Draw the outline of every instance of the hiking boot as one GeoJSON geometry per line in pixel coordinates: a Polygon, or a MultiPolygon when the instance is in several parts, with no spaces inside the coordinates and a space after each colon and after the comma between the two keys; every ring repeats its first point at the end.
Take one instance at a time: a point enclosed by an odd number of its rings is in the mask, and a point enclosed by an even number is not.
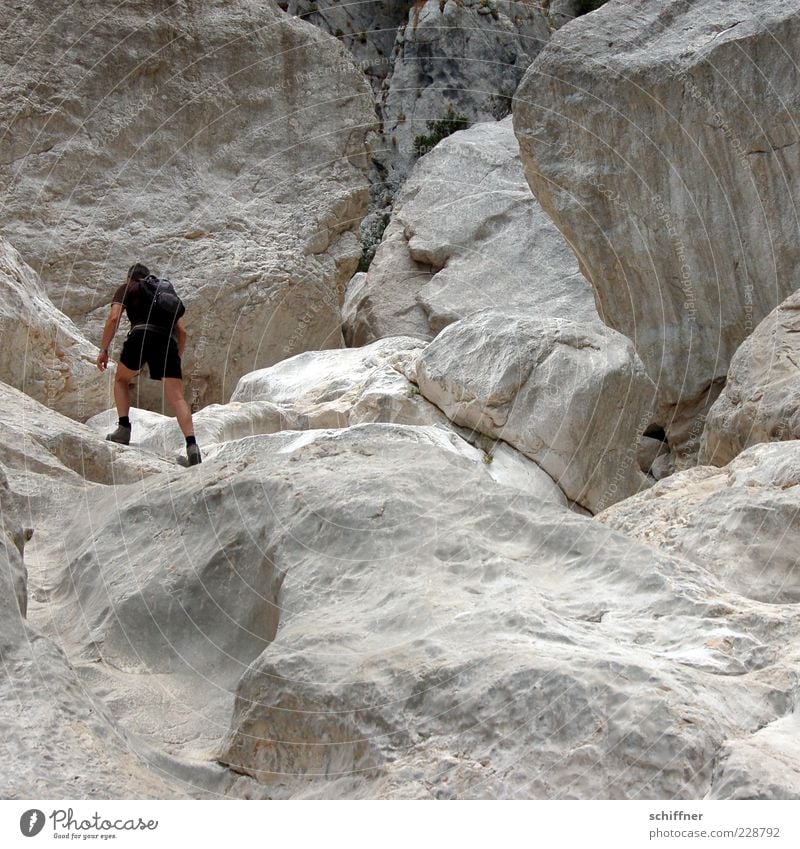
{"type": "Polygon", "coordinates": [[[197,465],[202,462],[201,453],[198,445],[192,444],[186,448],[188,465],[191,466],[197,465]]]}
{"type": "Polygon", "coordinates": [[[114,442],[119,444],[126,445],[130,444],[131,431],[131,427],[127,427],[122,425],[118,425],[115,431],[107,435],[105,440],[114,442]]]}

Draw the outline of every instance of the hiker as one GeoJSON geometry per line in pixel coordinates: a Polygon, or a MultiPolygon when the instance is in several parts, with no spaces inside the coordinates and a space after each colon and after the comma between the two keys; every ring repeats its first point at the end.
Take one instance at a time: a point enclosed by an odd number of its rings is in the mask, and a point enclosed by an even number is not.
{"type": "Polygon", "coordinates": [[[129,444],[131,435],[130,410],[130,383],[147,362],[150,379],[161,381],[163,377],[165,395],[176,415],[178,423],[185,438],[188,466],[201,463],[201,454],[195,438],[191,410],[184,396],[181,365],[187,334],[181,318],[183,307],[171,286],[167,284],[171,296],[180,307],[172,316],[163,311],[154,295],[159,282],[143,264],[135,263],[128,271],[126,282],[118,287],[113,296],[109,315],[104,328],[97,364],[99,371],[105,371],[108,365],[108,350],[120,323],[124,308],[132,327],[123,345],[115,375],[114,394],[119,421],[115,431],[107,435],[106,439],[124,445],[129,444]]]}

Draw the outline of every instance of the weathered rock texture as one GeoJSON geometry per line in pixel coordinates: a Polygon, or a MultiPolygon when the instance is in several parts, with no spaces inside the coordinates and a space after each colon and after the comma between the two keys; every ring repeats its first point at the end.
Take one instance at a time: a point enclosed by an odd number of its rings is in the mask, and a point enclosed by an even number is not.
{"type": "Polygon", "coordinates": [[[637,463],[637,441],[649,420],[654,388],[628,339],[603,325],[583,325],[565,320],[524,318],[502,312],[484,311],[447,327],[425,350],[416,369],[421,393],[444,411],[454,422],[507,442],[532,459],[556,481],[568,497],[594,513],[648,485],[637,463]]]}
{"type": "Polygon", "coordinates": [[[800,603],[800,566],[797,553],[800,548],[800,441],[753,446],[723,469],[705,466],[681,472],[659,483],[646,492],[610,508],[598,516],[598,520],[657,547],[693,560],[711,572],[727,587],[743,596],[772,604],[800,603]]]}
{"type": "Polygon", "coordinates": [[[103,6],[84,0],[7,7],[0,42],[0,72],[4,93],[0,110],[0,189],[3,194],[0,222],[6,236],[40,274],[54,303],[96,339],[113,291],[132,261],[143,260],[161,275],[170,277],[190,307],[186,317],[191,339],[184,365],[197,403],[226,400],[241,375],[303,350],[341,346],[339,311],[346,281],[353,275],[361,252],[357,232],[367,204],[367,137],[375,121],[370,87],[346,50],[315,27],[284,15],[271,0],[247,0],[235,4],[214,0],[180,6],[137,0],[109,15],[103,6]]]}
{"type": "Polygon", "coordinates": [[[745,340],[732,359],[725,388],[709,412],[703,432],[699,455],[699,462],[724,466],[748,446],[759,443],[800,438],[800,291],[793,294],[760,323],[752,335],[745,340]]]}
{"type": "MultiPolygon", "coordinates": [[[[195,430],[206,459],[215,456],[228,442],[252,436],[283,431],[349,427],[360,423],[379,422],[406,425],[434,425],[452,432],[440,434],[445,444],[469,459],[491,479],[567,507],[567,499],[549,475],[534,462],[510,446],[473,431],[452,425],[443,412],[421,395],[416,383],[416,362],[426,343],[410,338],[394,337],[360,348],[304,353],[242,378],[229,404],[208,406],[194,415],[195,430]]],[[[184,455],[184,441],[174,419],[143,410],[132,409],[132,445],[167,459],[184,455]]],[[[116,423],[116,411],[110,410],[91,419],[87,424],[101,435],[109,432],[116,423]]]]}
{"type": "Polygon", "coordinates": [[[796,115],[800,95],[795,76],[800,53],[800,1],[752,3],[747,0],[633,0],[608,4],[557,32],[530,68],[514,99],[514,123],[527,176],[536,196],[578,253],[582,268],[595,287],[605,321],[631,338],[659,390],[661,423],[668,426],[672,443],[697,444],[701,430],[690,427],[714,398],[709,389],[726,374],[733,353],[757,323],[800,284],[800,255],[795,204],[800,163],[796,115]]]}
{"type": "Polygon", "coordinates": [[[53,305],[35,273],[5,239],[0,236],[0,334],[2,341],[0,348],[0,380],[15,387],[60,413],[83,420],[106,408],[112,398],[109,378],[96,369],[97,348],[84,338],[70,319],[53,305]]]}
{"type": "Polygon", "coordinates": [[[342,3],[338,0],[286,0],[277,4],[293,15],[301,16],[309,22],[340,39],[357,60],[361,69],[370,81],[376,94],[379,94],[384,81],[391,73],[393,62],[393,48],[398,35],[398,28],[404,29],[408,19],[409,11],[416,5],[414,0],[372,0],[342,3]]]}
{"type": "Polygon", "coordinates": [[[482,308],[497,306],[526,315],[553,315],[586,322],[598,319],[592,288],[579,271],[574,254],[533,196],[525,180],[510,118],[499,122],[483,123],[447,137],[417,163],[395,202],[393,215],[365,278],[358,277],[349,285],[344,309],[345,337],[349,345],[361,345],[383,336],[409,334],[429,340],[450,323],[482,308]]]}
{"type": "Polygon", "coordinates": [[[254,436],[225,443],[198,469],[171,469],[113,489],[83,480],[59,516],[31,501],[35,532],[24,551],[31,554],[34,623],[67,649],[85,698],[98,700],[91,718],[63,672],[38,664],[59,686],[57,697],[22,677],[0,681],[9,741],[28,734],[4,780],[4,795],[92,795],[233,795],[283,797],[621,797],[696,798],[709,790],[725,796],[783,788],[753,760],[720,773],[719,756],[790,716],[796,687],[798,616],[793,607],[757,602],[693,559],[659,552],[530,494],[493,482],[456,434],[439,428],[368,424],[334,430],[254,436]],[[120,731],[129,756],[97,745],[102,726],[120,731]],[[10,695],[25,686],[24,715],[10,695]],[[82,735],[82,752],[70,749],[73,732],[82,735]],[[154,788],[152,767],[170,784],[154,788]],[[243,774],[265,783],[260,791],[243,774]]]}
{"type": "Polygon", "coordinates": [[[493,0],[484,4],[478,0],[428,0],[414,4],[406,24],[399,30],[393,53],[392,72],[380,101],[380,112],[383,117],[385,149],[377,156],[387,170],[390,185],[404,178],[416,156],[415,141],[429,133],[428,122],[445,119],[448,115],[463,116],[469,123],[502,118],[510,112],[511,98],[527,67],[550,37],[549,26],[539,4],[509,0],[493,0]]]}
{"type": "Polygon", "coordinates": [[[791,714],[742,739],[731,740],[724,746],[717,764],[710,798],[723,799],[800,800],[800,751],[798,747],[798,712],[791,714]]]}
{"type": "Polygon", "coordinates": [[[174,491],[178,507],[222,477],[235,502],[254,531],[266,521],[274,558],[291,565],[280,589],[281,622],[274,641],[250,667],[239,685],[232,728],[219,757],[224,762],[267,783],[273,795],[399,797],[697,797],[708,788],[715,756],[725,739],[746,736],[791,709],[789,655],[770,642],[774,619],[756,605],[726,592],[708,573],[688,561],[658,553],[587,520],[504,489],[480,486],[475,469],[428,440],[423,429],[368,425],[306,438],[262,437],[230,444],[225,468],[222,454],[174,491]],[[269,494],[256,519],[246,505],[269,494]],[[721,630],[730,633],[734,651],[717,638],[721,630]]]}
{"type": "Polygon", "coordinates": [[[168,782],[138,754],[123,729],[115,724],[100,700],[89,693],[62,650],[23,620],[9,578],[9,567],[19,570],[20,553],[0,538],[0,724],[0,732],[5,742],[5,765],[0,776],[0,793],[4,799],[113,798],[184,798],[188,796],[177,782],[168,782]]]}

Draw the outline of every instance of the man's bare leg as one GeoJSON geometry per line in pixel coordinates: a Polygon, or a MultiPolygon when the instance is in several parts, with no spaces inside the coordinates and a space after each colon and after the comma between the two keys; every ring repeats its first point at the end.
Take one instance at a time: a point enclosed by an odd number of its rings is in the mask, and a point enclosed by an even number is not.
{"type": "Polygon", "coordinates": [[[132,370],[120,363],[118,363],[116,368],[114,386],[114,396],[117,411],[119,418],[128,417],[130,409],[130,384],[136,376],[138,372],[132,370]]]}
{"type": "Polygon", "coordinates": [[[131,428],[128,416],[130,409],[130,383],[138,373],[119,363],[116,370],[114,384],[114,394],[116,407],[120,421],[115,431],[107,435],[106,440],[120,444],[129,445],[131,435],[131,428]]]}
{"type": "Polygon", "coordinates": [[[194,436],[194,431],[191,409],[185,399],[182,379],[178,378],[163,378],[164,388],[166,397],[176,416],[180,429],[185,437],[194,436]]]}

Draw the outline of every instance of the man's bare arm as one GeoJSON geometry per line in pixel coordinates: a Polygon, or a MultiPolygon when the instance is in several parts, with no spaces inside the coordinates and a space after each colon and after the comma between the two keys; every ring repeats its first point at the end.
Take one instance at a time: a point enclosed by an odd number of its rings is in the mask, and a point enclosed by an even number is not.
{"type": "Polygon", "coordinates": [[[176,324],[178,351],[179,355],[182,359],[184,353],[187,337],[187,332],[182,319],[179,319],[176,324]]]}
{"type": "Polygon", "coordinates": [[[109,315],[106,321],[104,328],[100,346],[100,352],[97,359],[97,365],[100,371],[105,371],[108,363],[108,349],[119,326],[123,311],[123,305],[119,303],[112,303],[109,315]]]}

